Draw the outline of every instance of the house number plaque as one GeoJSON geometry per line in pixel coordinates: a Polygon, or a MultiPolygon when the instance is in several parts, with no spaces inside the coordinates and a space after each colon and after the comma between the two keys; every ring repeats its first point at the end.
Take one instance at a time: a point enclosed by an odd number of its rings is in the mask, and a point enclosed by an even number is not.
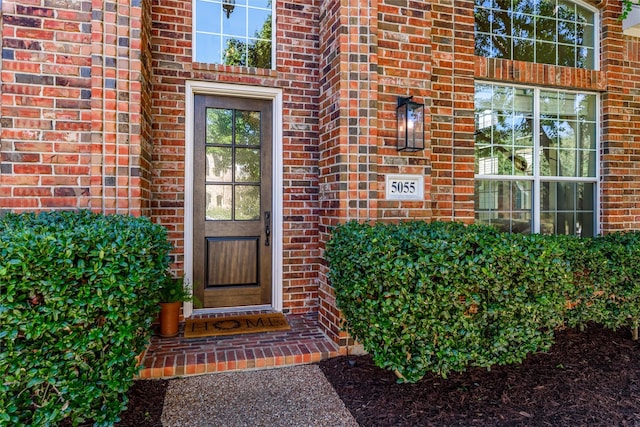
{"type": "Polygon", "coordinates": [[[424,177],[421,175],[386,175],[386,200],[423,200],[424,186],[424,177]]]}

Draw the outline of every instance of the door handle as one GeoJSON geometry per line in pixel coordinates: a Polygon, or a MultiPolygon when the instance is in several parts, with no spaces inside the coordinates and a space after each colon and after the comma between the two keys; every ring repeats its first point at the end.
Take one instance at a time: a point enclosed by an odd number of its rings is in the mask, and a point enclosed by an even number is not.
{"type": "Polygon", "coordinates": [[[264,213],[265,233],[266,236],[265,241],[265,246],[270,246],[270,236],[271,232],[270,225],[271,216],[270,215],[270,211],[265,211],[264,213]]]}

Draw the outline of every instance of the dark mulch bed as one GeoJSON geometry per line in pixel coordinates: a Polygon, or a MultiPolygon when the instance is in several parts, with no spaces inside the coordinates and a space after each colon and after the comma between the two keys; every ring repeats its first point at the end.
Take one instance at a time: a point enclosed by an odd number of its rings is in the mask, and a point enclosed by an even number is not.
{"type": "MultiPolygon", "coordinates": [[[[491,370],[473,369],[461,374],[452,374],[446,379],[429,375],[416,384],[398,384],[393,373],[375,367],[368,356],[335,358],[320,363],[320,367],[361,426],[624,426],[640,426],[640,344],[631,340],[627,331],[614,332],[596,327],[592,327],[583,332],[566,330],[556,333],[556,343],[548,353],[532,355],[520,365],[495,367],[491,370]],[[356,361],[352,368],[348,361],[356,361]]],[[[121,414],[123,419],[119,426],[161,426],[160,418],[167,385],[167,380],[136,381],[129,393],[130,401],[128,410],[121,414]]]]}
{"type": "Polygon", "coordinates": [[[166,391],[169,381],[167,380],[139,380],[134,382],[128,393],[129,398],[128,409],[121,414],[121,421],[116,425],[123,427],[162,427],[161,418],[166,391]]]}
{"type": "Polygon", "coordinates": [[[320,363],[320,367],[361,426],[636,426],[640,425],[640,343],[631,341],[629,331],[614,332],[596,327],[592,327],[583,332],[567,330],[557,332],[556,343],[548,353],[531,355],[522,364],[496,367],[489,371],[482,369],[472,369],[464,373],[451,375],[446,379],[429,374],[416,384],[397,384],[395,375],[374,366],[368,356],[336,358],[320,363]],[[349,360],[355,360],[355,366],[350,368],[349,360]]]}

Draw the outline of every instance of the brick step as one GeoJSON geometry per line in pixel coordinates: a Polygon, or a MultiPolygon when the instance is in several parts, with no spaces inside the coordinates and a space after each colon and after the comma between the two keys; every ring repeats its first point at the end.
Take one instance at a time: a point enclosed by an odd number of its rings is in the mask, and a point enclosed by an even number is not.
{"type": "Polygon", "coordinates": [[[238,335],[234,336],[187,339],[183,338],[183,323],[179,335],[173,338],[160,338],[157,334],[152,337],[150,345],[142,359],[139,379],[166,378],[238,370],[246,370],[314,363],[340,354],[339,347],[322,333],[316,314],[286,315],[292,330],[265,333],[238,335]]]}

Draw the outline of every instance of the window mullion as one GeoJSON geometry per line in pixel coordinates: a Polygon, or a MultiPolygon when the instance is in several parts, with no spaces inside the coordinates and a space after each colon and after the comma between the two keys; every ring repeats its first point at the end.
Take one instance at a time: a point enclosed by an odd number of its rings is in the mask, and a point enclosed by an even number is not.
{"type": "Polygon", "coordinates": [[[541,153],[540,136],[541,131],[540,108],[540,88],[534,88],[533,119],[534,159],[533,182],[533,233],[540,233],[540,224],[541,220],[540,215],[541,196],[540,173],[540,157],[541,153]]]}

